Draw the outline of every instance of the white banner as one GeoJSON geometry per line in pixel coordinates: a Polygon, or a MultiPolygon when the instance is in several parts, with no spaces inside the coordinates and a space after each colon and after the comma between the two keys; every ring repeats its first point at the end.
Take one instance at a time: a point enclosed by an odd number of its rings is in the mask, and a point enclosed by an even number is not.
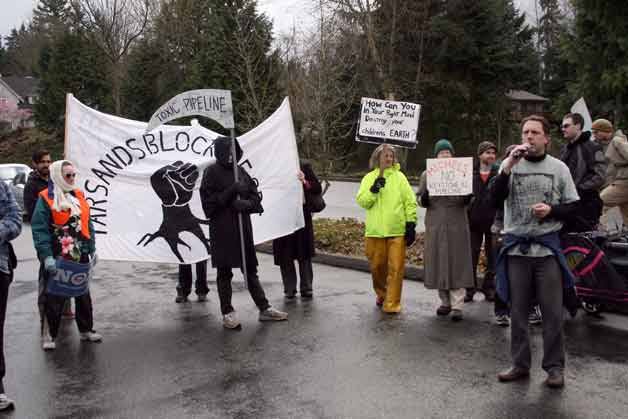
{"type": "Polygon", "coordinates": [[[361,103],[361,111],[357,139],[359,141],[382,143],[384,142],[396,144],[405,147],[410,147],[414,148],[416,145],[420,111],[421,105],[413,103],[383,100],[368,98],[362,98],[361,103]]]}
{"type": "Polygon", "coordinates": [[[589,111],[585,101],[583,97],[579,98],[573,105],[570,110],[573,113],[578,113],[583,116],[584,121],[584,125],[582,128],[583,131],[590,131],[592,126],[592,119],[589,111]]]}
{"type": "Polygon", "coordinates": [[[199,90],[193,90],[182,93],[170,99],[153,114],[146,129],[147,132],[151,131],[158,126],[164,124],[169,121],[188,116],[204,116],[217,122],[226,129],[235,128],[231,95],[230,90],[201,89],[199,90]]]}
{"type": "MultiPolygon", "coordinates": [[[[67,101],[66,118],[66,157],[77,165],[79,176],[78,182],[92,207],[91,215],[96,233],[96,246],[100,258],[106,260],[172,263],[194,263],[208,258],[208,227],[200,202],[199,189],[204,169],[213,162],[213,140],[219,135],[197,124],[190,126],[164,125],[146,134],[147,124],[102,113],[89,108],[70,96],[67,101]]],[[[262,215],[251,215],[255,242],[260,243],[288,234],[304,226],[302,207],[302,187],[296,176],[299,168],[296,144],[289,101],[285,99],[279,109],[259,126],[238,138],[244,153],[240,163],[252,177],[257,179],[263,196],[262,204],[265,210],[262,215]]]]}
{"type": "Polygon", "coordinates": [[[448,196],[467,195],[472,193],[473,189],[473,158],[469,157],[467,158],[455,158],[427,159],[426,173],[427,179],[427,188],[431,196],[448,196]]]}

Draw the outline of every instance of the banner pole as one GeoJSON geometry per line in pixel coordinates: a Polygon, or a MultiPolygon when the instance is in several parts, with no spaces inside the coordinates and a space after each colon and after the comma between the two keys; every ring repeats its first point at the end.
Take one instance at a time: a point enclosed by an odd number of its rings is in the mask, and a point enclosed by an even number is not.
{"type": "MultiPolygon", "coordinates": [[[[240,243],[242,270],[244,277],[244,283],[246,288],[248,288],[248,271],[246,261],[246,253],[243,230],[243,217],[241,212],[238,212],[238,221],[239,229],[240,243]]],[[[230,131],[231,141],[231,150],[233,166],[234,178],[236,184],[239,180],[236,145],[235,129],[231,127],[230,131]]],[[[236,199],[240,199],[240,195],[239,192],[236,196],[236,199]]]]}
{"type": "Polygon", "coordinates": [[[69,122],[68,124],[69,119],[69,115],[68,111],[69,107],[69,102],[72,95],[71,93],[66,93],[65,109],[64,128],[64,143],[63,158],[66,159],[68,158],[68,145],[69,139],[68,130],[69,122]]]}

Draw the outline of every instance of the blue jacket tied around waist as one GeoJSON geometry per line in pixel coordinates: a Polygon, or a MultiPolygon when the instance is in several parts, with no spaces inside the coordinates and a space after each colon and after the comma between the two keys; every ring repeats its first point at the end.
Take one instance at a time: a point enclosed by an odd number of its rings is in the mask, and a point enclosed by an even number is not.
{"type": "Polygon", "coordinates": [[[497,258],[496,273],[497,282],[496,287],[497,293],[504,302],[508,303],[510,302],[508,270],[507,267],[507,258],[509,250],[518,245],[520,247],[521,253],[526,254],[532,244],[538,244],[550,249],[558,261],[562,272],[563,286],[566,290],[574,288],[574,277],[570,269],[562,252],[559,235],[557,232],[537,236],[520,236],[509,234],[504,235],[503,245],[497,258]]]}

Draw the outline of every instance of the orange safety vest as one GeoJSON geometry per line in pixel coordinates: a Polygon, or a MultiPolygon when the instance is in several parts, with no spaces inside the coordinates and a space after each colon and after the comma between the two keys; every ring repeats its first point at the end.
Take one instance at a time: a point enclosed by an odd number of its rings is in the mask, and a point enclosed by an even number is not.
{"type": "MultiPolygon", "coordinates": [[[[76,189],[74,192],[77,199],[79,200],[81,213],[81,234],[88,239],[90,238],[89,224],[90,214],[90,208],[83,194],[80,190],[76,189]]],[[[53,209],[53,199],[49,198],[48,189],[44,189],[39,194],[47,203],[50,209],[53,223],[56,225],[63,226],[67,224],[70,218],[70,211],[69,209],[62,211],[57,211],[53,209]]]]}

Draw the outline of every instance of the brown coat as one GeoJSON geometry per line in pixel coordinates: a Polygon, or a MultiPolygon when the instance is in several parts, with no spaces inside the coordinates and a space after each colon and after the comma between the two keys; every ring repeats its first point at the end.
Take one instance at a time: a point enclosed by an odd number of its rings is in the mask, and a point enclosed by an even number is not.
{"type": "MultiPolygon", "coordinates": [[[[425,234],[424,267],[425,271],[424,282],[426,288],[443,290],[474,287],[469,225],[465,197],[459,196],[435,196],[429,198],[429,204],[426,210],[425,223],[425,234]]],[[[426,172],[422,173],[417,197],[419,197],[427,190],[426,172]]]]}

